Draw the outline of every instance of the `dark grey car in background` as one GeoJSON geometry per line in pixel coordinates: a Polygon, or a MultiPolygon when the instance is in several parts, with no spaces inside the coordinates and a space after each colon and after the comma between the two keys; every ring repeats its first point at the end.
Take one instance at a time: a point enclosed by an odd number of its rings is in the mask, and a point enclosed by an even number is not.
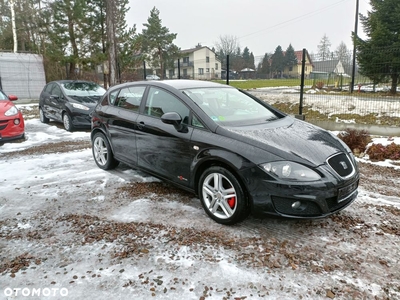
{"type": "Polygon", "coordinates": [[[68,131],[72,131],[76,128],[90,128],[91,122],[89,114],[91,113],[101,97],[107,91],[98,84],[94,82],[78,80],[61,80],[48,83],[41,92],[39,102],[39,109],[40,119],[42,123],[47,123],[51,120],[64,123],[64,128],[68,131]]]}

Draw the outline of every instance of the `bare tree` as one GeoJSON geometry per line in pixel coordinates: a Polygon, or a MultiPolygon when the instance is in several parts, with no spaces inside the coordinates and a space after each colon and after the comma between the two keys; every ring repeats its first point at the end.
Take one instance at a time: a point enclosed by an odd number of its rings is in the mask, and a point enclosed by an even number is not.
{"type": "Polygon", "coordinates": [[[351,51],[347,48],[346,44],[342,41],[335,51],[335,56],[344,63],[349,64],[351,63],[351,51]]]}
{"type": "Polygon", "coordinates": [[[219,37],[219,42],[218,40],[215,44],[216,49],[218,53],[222,53],[225,55],[230,55],[234,53],[240,47],[236,36],[226,35],[219,37]]]}
{"type": "Polygon", "coordinates": [[[330,53],[330,48],[331,44],[328,37],[327,37],[325,33],[321,40],[319,45],[318,46],[318,51],[319,59],[323,61],[329,59],[330,53]]]}

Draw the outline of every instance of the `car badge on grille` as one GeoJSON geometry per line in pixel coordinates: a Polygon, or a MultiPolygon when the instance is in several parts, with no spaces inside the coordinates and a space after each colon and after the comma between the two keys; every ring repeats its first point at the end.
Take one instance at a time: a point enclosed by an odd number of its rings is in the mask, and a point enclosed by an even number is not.
{"type": "Polygon", "coordinates": [[[343,168],[344,170],[348,169],[348,167],[345,161],[340,161],[340,163],[339,163],[343,168]]]}

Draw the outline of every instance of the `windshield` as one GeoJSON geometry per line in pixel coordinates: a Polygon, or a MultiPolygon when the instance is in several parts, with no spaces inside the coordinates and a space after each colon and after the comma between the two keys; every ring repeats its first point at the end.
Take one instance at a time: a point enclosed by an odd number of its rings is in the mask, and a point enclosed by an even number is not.
{"type": "Polygon", "coordinates": [[[82,97],[87,96],[102,96],[106,91],[104,88],[97,84],[92,82],[67,82],[69,83],[64,83],[62,84],[64,91],[67,96],[78,96],[82,97]]]}
{"type": "Polygon", "coordinates": [[[221,125],[230,126],[253,125],[275,120],[279,118],[275,113],[256,101],[252,98],[236,89],[232,88],[205,88],[187,89],[183,91],[186,94],[202,109],[212,120],[221,125]]]}
{"type": "Polygon", "coordinates": [[[8,100],[8,98],[0,89],[0,100],[8,100]]]}

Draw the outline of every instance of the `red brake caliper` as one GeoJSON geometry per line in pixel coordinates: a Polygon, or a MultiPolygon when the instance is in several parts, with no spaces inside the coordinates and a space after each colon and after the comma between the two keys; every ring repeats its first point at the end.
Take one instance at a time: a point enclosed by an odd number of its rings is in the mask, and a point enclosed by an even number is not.
{"type": "Polygon", "coordinates": [[[230,207],[230,208],[234,208],[236,201],[235,197],[231,197],[233,198],[230,198],[227,200],[228,204],[230,207]]]}

